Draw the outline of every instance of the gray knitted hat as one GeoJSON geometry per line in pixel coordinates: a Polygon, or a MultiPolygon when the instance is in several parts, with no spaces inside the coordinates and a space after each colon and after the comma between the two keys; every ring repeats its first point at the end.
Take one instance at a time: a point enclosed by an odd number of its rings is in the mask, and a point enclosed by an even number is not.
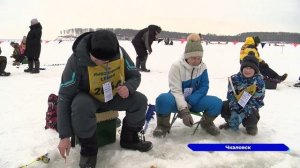
{"type": "Polygon", "coordinates": [[[39,23],[37,19],[35,18],[31,20],[31,25],[35,25],[35,24],[39,23]]]}
{"type": "Polygon", "coordinates": [[[197,34],[190,34],[187,38],[187,43],[185,47],[184,58],[186,59],[190,57],[193,57],[198,56],[202,58],[203,56],[203,48],[201,44],[201,40],[199,35],[197,34]]]}

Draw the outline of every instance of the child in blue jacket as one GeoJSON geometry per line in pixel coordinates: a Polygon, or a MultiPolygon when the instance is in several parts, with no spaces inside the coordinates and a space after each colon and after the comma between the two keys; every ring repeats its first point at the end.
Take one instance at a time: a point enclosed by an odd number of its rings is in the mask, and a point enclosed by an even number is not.
{"type": "Polygon", "coordinates": [[[222,109],[221,116],[225,119],[226,123],[220,126],[220,128],[230,128],[234,130],[238,130],[241,123],[245,127],[248,134],[252,135],[256,135],[258,131],[257,124],[260,118],[259,114],[259,110],[264,104],[263,100],[265,96],[265,84],[262,76],[259,72],[258,64],[258,60],[252,55],[247,55],[242,62],[240,70],[238,73],[229,77],[229,80],[227,96],[228,101],[224,101],[224,106],[222,109]]]}

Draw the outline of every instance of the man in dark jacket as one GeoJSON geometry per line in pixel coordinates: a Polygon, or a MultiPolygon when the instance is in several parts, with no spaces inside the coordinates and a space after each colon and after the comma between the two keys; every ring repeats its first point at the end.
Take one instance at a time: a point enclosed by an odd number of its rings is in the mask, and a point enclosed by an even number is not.
{"type": "MultiPolygon", "coordinates": [[[[0,72],[0,76],[8,76],[11,74],[9,72],[5,72],[6,64],[7,66],[7,58],[5,56],[0,56],[0,72]]],[[[2,51],[0,46],[0,55],[1,55],[2,51]]]]}
{"type": "Polygon", "coordinates": [[[152,147],[152,143],[148,141],[143,141],[139,138],[138,134],[142,129],[145,122],[145,115],[147,108],[147,97],[141,93],[136,91],[141,81],[141,75],[136,69],[133,62],[124,49],[120,47],[116,36],[113,32],[106,30],[97,30],[99,31],[86,33],[77,38],[73,45],[73,53],[69,59],[62,75],[62,79],[59,92],[58,109],[58,130],[61,140],[58,147],[63,159],[67,153],[67,156],[71,145],[70,138],[74,133],[78,138],[81,145],[81,154],[79,167],[95,167],[96,165],[98,151],[96,137],[96,119],[95,114],[99,109],[106,110],[126,111],[126,115],[123,120],[122,130],[120,140],[120,147],[144,152],[149,151],[152,147]]]}
{"type": "Polygon", "coordinates": [[[28,60],[28,69],[25,69],[24,72],[37,73],[39,73],[40,67],[40,63],[39,59],[41,50],[41,45],[42,27],[40,23],[39,23],[37,19],[32,19],[31,22],[30,30],[27,35],[26,44],[25,55],[27,56],[28,60]]]}
{"type": "Polygon", "coordinates": [[[161,28],[159,26],[155,25],[149,25],[148,27],[141,30],[136,34],[132,41],[132,43],[134,47],[137,54],[136,63],[136,67],[142,71],[145,72],[150,72],[150,70],[146,68],[146,62],[149,54],[150,55],[152,53],[152,49],[151,46],[154,40],[155,41],[156,40],[156,36],[161,32],[161,28]]]}

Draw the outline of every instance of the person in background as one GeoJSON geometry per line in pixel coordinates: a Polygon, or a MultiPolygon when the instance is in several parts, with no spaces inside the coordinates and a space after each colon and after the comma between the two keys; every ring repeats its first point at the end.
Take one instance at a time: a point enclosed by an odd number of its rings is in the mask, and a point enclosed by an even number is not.
{"type": "Polygon", "coordinates": [[[1,56],[2,51],[0,46],[0,76],[8,76],[11,74],[9,72],[5,72],[5,70],[7,63],[7,58],[5,56],[1,56]]]}
{"type": "MultiPolygon", "coordinates": [[[[296,83],[295,82],[294,87],[300,87],[300,82],[296,83]]],[[[300,77],[299,75],[299,79],[300,81],[300,77]]]]}
{"type": "Polygon", "coordinates": [[[203,61],[203,49],[201,44],[201,40],[198,34],[190,34],[187,38],[187,42],[184,53],[183,58],[173,64],[169,72],[169,85],[170,91],[167,93],[163,93],[158,96],[156,100],[157,125],[153,133],[153,137],[163,137],[170,131],[170,116],[171,112],[178,112],[178,115],[186,126],[191,127],[193,126],[193,120],[190,111],[197,112],[204,112],[200,122],[201,127],[208,133],[214,136],[218,135],[220,132],[213,122],[220,113],[223,104],[221,99],[215,96],[207,95],[209,87],[209,79],[206,65],[203,61]]]}
{"type": "Polygon", "coordinates": [[[31,20],[31,26],[29,26],[30,30],[27,35],[26,42],[26,48],[24,54],[27,56],[28,60],[28,69],[25,69],[24,72],[37,73],[41,72],[40,71],[40,61],[39,61],[41,49],[41,42],[42,30],[42,26],[39,21],[35,18],[31,20]]]}
{"type": "Polygon", "coordinates": [[[21,54],[20,49],[20,45],[18,43],[12,42],[10,43],[11,47],[12,47],[14,48],[13,53],[11,56],[12,59],[13,57],[15,60],[13,62],[14,67],[15,65],[17,66],[21,64],[24,58],[24,55],[21,54]]]}
{"type": "Polygon", "coordinates": [[[141,71],[146,72],[150,72],[150,70],[146,68],[146,64],[148,56],[149,55],[152,53],[152,49],[151,46],[154,40],[155,41],[156,39],[158,34],[161,33],[161,29],[159,26],[155,25],[149,25],[148,27],[141,30],[136,34],[132,41],[132,43],[134,47],[137,54],[136,61],[136,68],[137,68],[141,71]]]}
{"type": "Polygon", "coordinates": [[[138,134],[142,129],[145,122],[145,115],[147,108],[147,99],[145,95],[137,91],[137,89],[141,81],[141,74],[135,67],[133,62],[124,49],[120,47],[116,36],[113,32],[106,30],[97,30],[99,31],[85,33],[77,38],[72,47],[73,53],[69,59],[63,72],[59,91],[58,110],[58,129],[60,140],[58,148],[62,157],[66,158],[70,150],[71,144],[70,138],[73,134],[77,136],[81,145],[79,167],[84,168],[89,167],[93,168],[96,166],[98,149],[96,138],[96,129],[97,125],[95,113],[100,110],[104,110],[127,111],[123,120],[122,129],[120,137],[120,147],[137,151],[146,152],[152,149],[152,143],[144,139],[140,139],[138,134]]]}
{"type": "Polygon", "coordinates": [[[287,78],[288,74],[286,74],[286,73],[281,76],[279,74],[269,67],[269,65],[261,58],[257,48],[258,45],[261,41],[259,37],[258,36],[252,37],[254,36],[250,36],[248,37],[247,37],[241,49],[240,54],[240,63],[242,62],[244,58],[248,55],[253,55],[258,59],[259,63],[259,67],[258,67],[261,74],[262,74],[264,78],[272,80],[277,82],[278,83],[279,83],[283,81],[287,78]]]}
{"type": "Polygon", "coordinates": [[[24,35],[20,44],[20,54],[24,56],[25,58],[24,52],[25,54],[26,44],[26,38],[28,37],[25,36],[24,35]]]}
{"type": "Polygon", "coordinates": [[[222,108],[221,116],[225,119],[226,123],[219,126],[220,129],[226,129],[230,128],[235,131],[239,130],[239,126],[241,122],[246,129],[247,134],[252,135],[256,135],[258,131],[257,124],[260,118],[259,109],[264,106],[265,88],[265,84],[262,76],[259,72],[259,65],[258,61],[255,56],[251,55],[247,55],[243,60],[240,68],[240,72],[229,77],[229,82],[228,86],[227,97],[228,101],[224,101],[224,108],[222,108]]]}

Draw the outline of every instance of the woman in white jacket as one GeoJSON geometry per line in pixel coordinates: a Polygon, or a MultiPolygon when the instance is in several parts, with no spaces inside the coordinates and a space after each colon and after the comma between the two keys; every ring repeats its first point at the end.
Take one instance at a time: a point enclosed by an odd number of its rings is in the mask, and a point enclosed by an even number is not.
{"type": "Polygon", "coordinates": [[[212,135],[217,135],[220,133],[217,127],[214,125],[213,120],[220,114],[222,106],[222,100],[215,96],[211,96],[207,95],[209,84],[208,75],[206,65],[202,60],[203,54],[203,49],[201,44],[201,40],[198,34],[190,34],[187,39],[187,43],[185,48],[184,57],[172,65],[169,74],[169,85],[170,91],[167,93],[163,93],[158,96],[156,100],[157,126],[152,134],[156,137],[163,137],[170,131],[170,112],[178,113],[179,118],[181,118],[186,126],[192,127],[193,123],[193,119],[189,111],[200,112],[204,111],[204,114],[200,122],[201,127],[207,132],[212,135]]]}

